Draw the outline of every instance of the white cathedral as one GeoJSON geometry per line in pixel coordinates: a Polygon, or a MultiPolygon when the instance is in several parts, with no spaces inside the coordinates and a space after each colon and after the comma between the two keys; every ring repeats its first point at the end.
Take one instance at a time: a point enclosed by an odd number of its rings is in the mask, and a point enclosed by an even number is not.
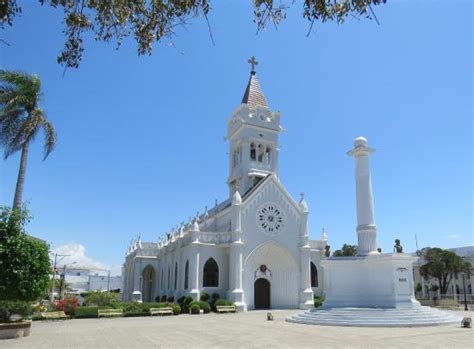
{"type": "Polygon", "coordinates": [[[324,257],[327,244],[326,233],[322,233],[320,240],[309,240],[308,219],[308,207],[303,196],[298,203],[287,192],[278,175],[279,156],[280,113],[271,111],[267,104],[258,82],[255,69],[256,62],[253,57],[249,61],[252,65],[250,76],[242,101],[228,121],[227,139],[229,143],[229,198],[164,235],[157,243],[143,242],[138,238],[130,243],[123,268],[124,287],[123,296],[125,300],[137,299],[148,302],[162,296],[178,298],[188,294],[198,301],[201,293],[218,293],[220,297],[233,301],[239,311],[278,308],[313,308],[313,295],[321,295],[323,288],[323,271],[319,264],[324,257]]]}

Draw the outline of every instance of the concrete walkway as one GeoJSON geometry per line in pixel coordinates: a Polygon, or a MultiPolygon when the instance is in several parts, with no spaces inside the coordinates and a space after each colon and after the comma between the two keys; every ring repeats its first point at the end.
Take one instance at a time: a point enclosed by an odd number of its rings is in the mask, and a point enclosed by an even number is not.
{"type": "MultiPolygon", "coordinates": [[[[266,321],[266,311],[254,311],[246,313],[231,314],[182,315],[176,316],[103,319],[90,319],[33,322],[31,337],[0,341],[0,348],[168,348],[304,348],[418,348],[474,348],[474,329],[462,329],[459,324],[443,326],[415,328],[361,328],[303,325],[286,322],[285,318],[300,311],[297,310],[272,310],[274,321],[266,321]]],[[[456,312],[461,316],[473,316],[473,311],[468,312],[456,312]]]]}

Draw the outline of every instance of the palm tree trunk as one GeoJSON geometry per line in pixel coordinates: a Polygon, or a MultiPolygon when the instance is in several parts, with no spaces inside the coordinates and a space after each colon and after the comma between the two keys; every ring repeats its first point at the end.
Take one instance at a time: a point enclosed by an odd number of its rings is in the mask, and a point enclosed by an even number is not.
{"type": "Polygon", "coordinates": [[[29,148],[29,141],[26,141],[22,148],[20,164],[18,176],[16,186],[15,194],[13,204],[13,210],[20,208],[22,203],[22,198],[24,186],[26,169],[27,165],[27,161],[29,148]]]}

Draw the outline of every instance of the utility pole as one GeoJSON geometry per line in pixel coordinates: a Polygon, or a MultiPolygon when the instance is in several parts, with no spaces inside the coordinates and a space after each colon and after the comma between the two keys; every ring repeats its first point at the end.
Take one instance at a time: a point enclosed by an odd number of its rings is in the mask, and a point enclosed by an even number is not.
{"type": "Polygon", "coordinates": [[[110,291],[110,269],[108,272],[108,278],[107,287],[107,291],[110,291]]]}
{"type": "Polygon", "coordinates": [[[54,301],[54,297],[55,283],[56,273],[57,263],[59,262],[66,257],[71,255],[63,255],[56,253],[54,255],[53,273],[52,280],[52,284],[50,297],[50,301],[52,302],[54,301]],[[58,257],[62,257],[59,259],[58,261],[58,257]]]}

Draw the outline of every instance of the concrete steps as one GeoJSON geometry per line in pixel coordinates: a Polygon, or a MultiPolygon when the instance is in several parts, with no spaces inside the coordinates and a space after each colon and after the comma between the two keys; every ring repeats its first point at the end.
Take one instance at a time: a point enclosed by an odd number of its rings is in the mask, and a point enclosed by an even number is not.
{"type": "Polygon", "coordinates": [[[443,325],[461,322],[461,317],[451,313],[428,307],[420,306],[411,308],[326,308],[312,309],[308,311],[288,317],[286,321],[297,323],[330,326],[378,327],[406,327],[443,325]]]}

